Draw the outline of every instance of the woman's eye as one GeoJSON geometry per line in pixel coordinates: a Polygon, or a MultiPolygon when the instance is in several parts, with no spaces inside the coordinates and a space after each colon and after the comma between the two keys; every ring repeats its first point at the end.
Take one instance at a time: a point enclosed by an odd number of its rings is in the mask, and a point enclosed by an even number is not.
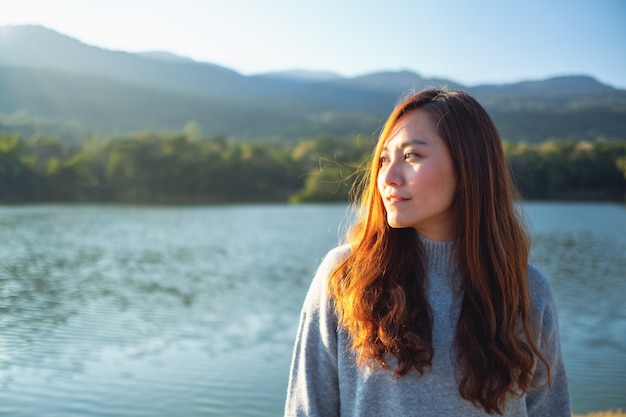
{"type": "Polygon", "coordinates": [[[385,156],[381,155],[379,159],[379,162],[381,165],[387,162],[388,162],[388,160],[387,156],[385,156]]]}
{"type": "Polygon", "coordinates": [[[416,153],[412,152],[408,152],[404,154],[404,156],[405,160],[410,159],[414,159],[419,157],[420,156],[416,153]]]}

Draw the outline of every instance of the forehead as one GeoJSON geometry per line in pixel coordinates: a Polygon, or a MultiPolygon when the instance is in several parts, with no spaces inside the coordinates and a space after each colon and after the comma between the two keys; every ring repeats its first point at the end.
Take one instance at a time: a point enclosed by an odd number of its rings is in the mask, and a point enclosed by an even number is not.
{"type": "Polygon", "coordinates": [[[386,148],[400,146],[408,144],[423,145],[434,145],[439,142],[443,142],[439,135],[435,124],[431,117],[427,112],[420,109],[416,109],[409,112],[396,121],[383,145],[386,148]]]}

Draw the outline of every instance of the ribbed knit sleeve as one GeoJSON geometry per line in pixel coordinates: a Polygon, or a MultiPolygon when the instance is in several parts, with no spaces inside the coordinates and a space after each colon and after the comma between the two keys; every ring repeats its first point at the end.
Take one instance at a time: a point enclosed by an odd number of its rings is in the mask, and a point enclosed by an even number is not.
{"type": "Polygon", "coordinates": [[[328,295],[326,288],[328,277],[341,258],[348,253],[348,246],[343,246],[330,251],[318,269],[309,289],[301,312],[292,361],[285,410],[285,416],[330,417],[339,416],[339,389],[337,356],[337,330],[338,324],[333,305],[328,295]]]}
{"type": "Polygon", "coordinates": [[[572,416],[567,378],[561,351],[557,310],[551,286],[545,276],[536,268],[530,265],[528,273],[530,289],[533,302],[532,311],[537,324],[536,331],[540,350],[549,363],[551,371],[551,384],[548,383],[546,368],[543,363],[539,360],[535,373],[534,382],[535,388],[527,393],[526,400],[529,417],[568,417],[572,416]]]}

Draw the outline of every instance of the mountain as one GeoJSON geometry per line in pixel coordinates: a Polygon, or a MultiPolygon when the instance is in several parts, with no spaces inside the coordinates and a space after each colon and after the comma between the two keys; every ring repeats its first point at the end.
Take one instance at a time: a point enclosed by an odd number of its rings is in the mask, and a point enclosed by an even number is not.
{"type": "Polygon", "coordinates": [[[199,65],[192,61],[156,60],[150,57],[125,52],[113,51],[87,45],[77,40],[43,27],[26,25],[0,27],[0,64],[5,65],[51,69],[100,76],[133,83],[156,86],[193,92],[198,91],[209,93],[219,91],[227,91],[244,78],[234,71],[215,65],[199,65]],[[207,83],[208,78],[214,82],[207,83]]]}
{"type": "Polygon", "coordinates": [[[144,130],[179,130],[188,122],[196,122],[204,134],[220,134],[248,140],[271,137],[277,137],[295,140],[316,135],[374,135],[398,98],[407,91],[433,87],[467,90],[478,98],[493,116],[503,136],[508,139],[535,141],[553,137],[565,137],[622,139],[626,137],[626,91],[613,88],[587,76],[573,75],[502,85],[464,86],[451,80],[424,77],[412,71],[388,71],[347,78],[331,72],[297,70],[245,76],[222,66],[193,60],[162,51],[129,53],[98,48],[41,26],[0,26],[0,131],[34,131],[69,136],[88,131],[103,135],[116,135],[144,130]]]}
{"type": "Polygon", "coordinates": [[[189,58],[171,53],[167,51],[145,51],[141,52],[135,53],[135,55],[145,58],[151,59],[159,61],[179,63],[191,63],[196,62],[190,58],[189,58]]]}
{"type": "Polygon", "coordinates": [[[254,76],[260,78],[289,79],[307,82],[327,81],[341,79],[344,77],[336,73],[328,71],[295,70],[290,70],[288,71],[281,71],[265,73],[254,76]]]}
{"type": "Polygon", "coordinates": [[[525,81],[511,84],[499,85],[481,85],[473,87],[472,90],[481,94],[508,94],[531,95],[586,93],[607,92],[615,90],[614,88],[603,84],[591,77],[583,75],[571,75],[567,76],[554,77],[544,80],[525,81]]]}

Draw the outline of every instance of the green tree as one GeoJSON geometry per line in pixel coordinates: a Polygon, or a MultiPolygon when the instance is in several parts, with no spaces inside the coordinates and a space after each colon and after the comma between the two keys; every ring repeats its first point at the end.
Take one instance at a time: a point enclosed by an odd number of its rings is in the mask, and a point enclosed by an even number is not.
{"type": "Polygon", "coordinates": [[[37,176],[33,166],[33,159],[28,157],[26,154],[27,145],[24,139],[18,134],[9,135],[5,134],[0,134],[0,201],[7,202],[25,202],[32,201],[34,197],[33,193],[36,187],[37,176]]]}

